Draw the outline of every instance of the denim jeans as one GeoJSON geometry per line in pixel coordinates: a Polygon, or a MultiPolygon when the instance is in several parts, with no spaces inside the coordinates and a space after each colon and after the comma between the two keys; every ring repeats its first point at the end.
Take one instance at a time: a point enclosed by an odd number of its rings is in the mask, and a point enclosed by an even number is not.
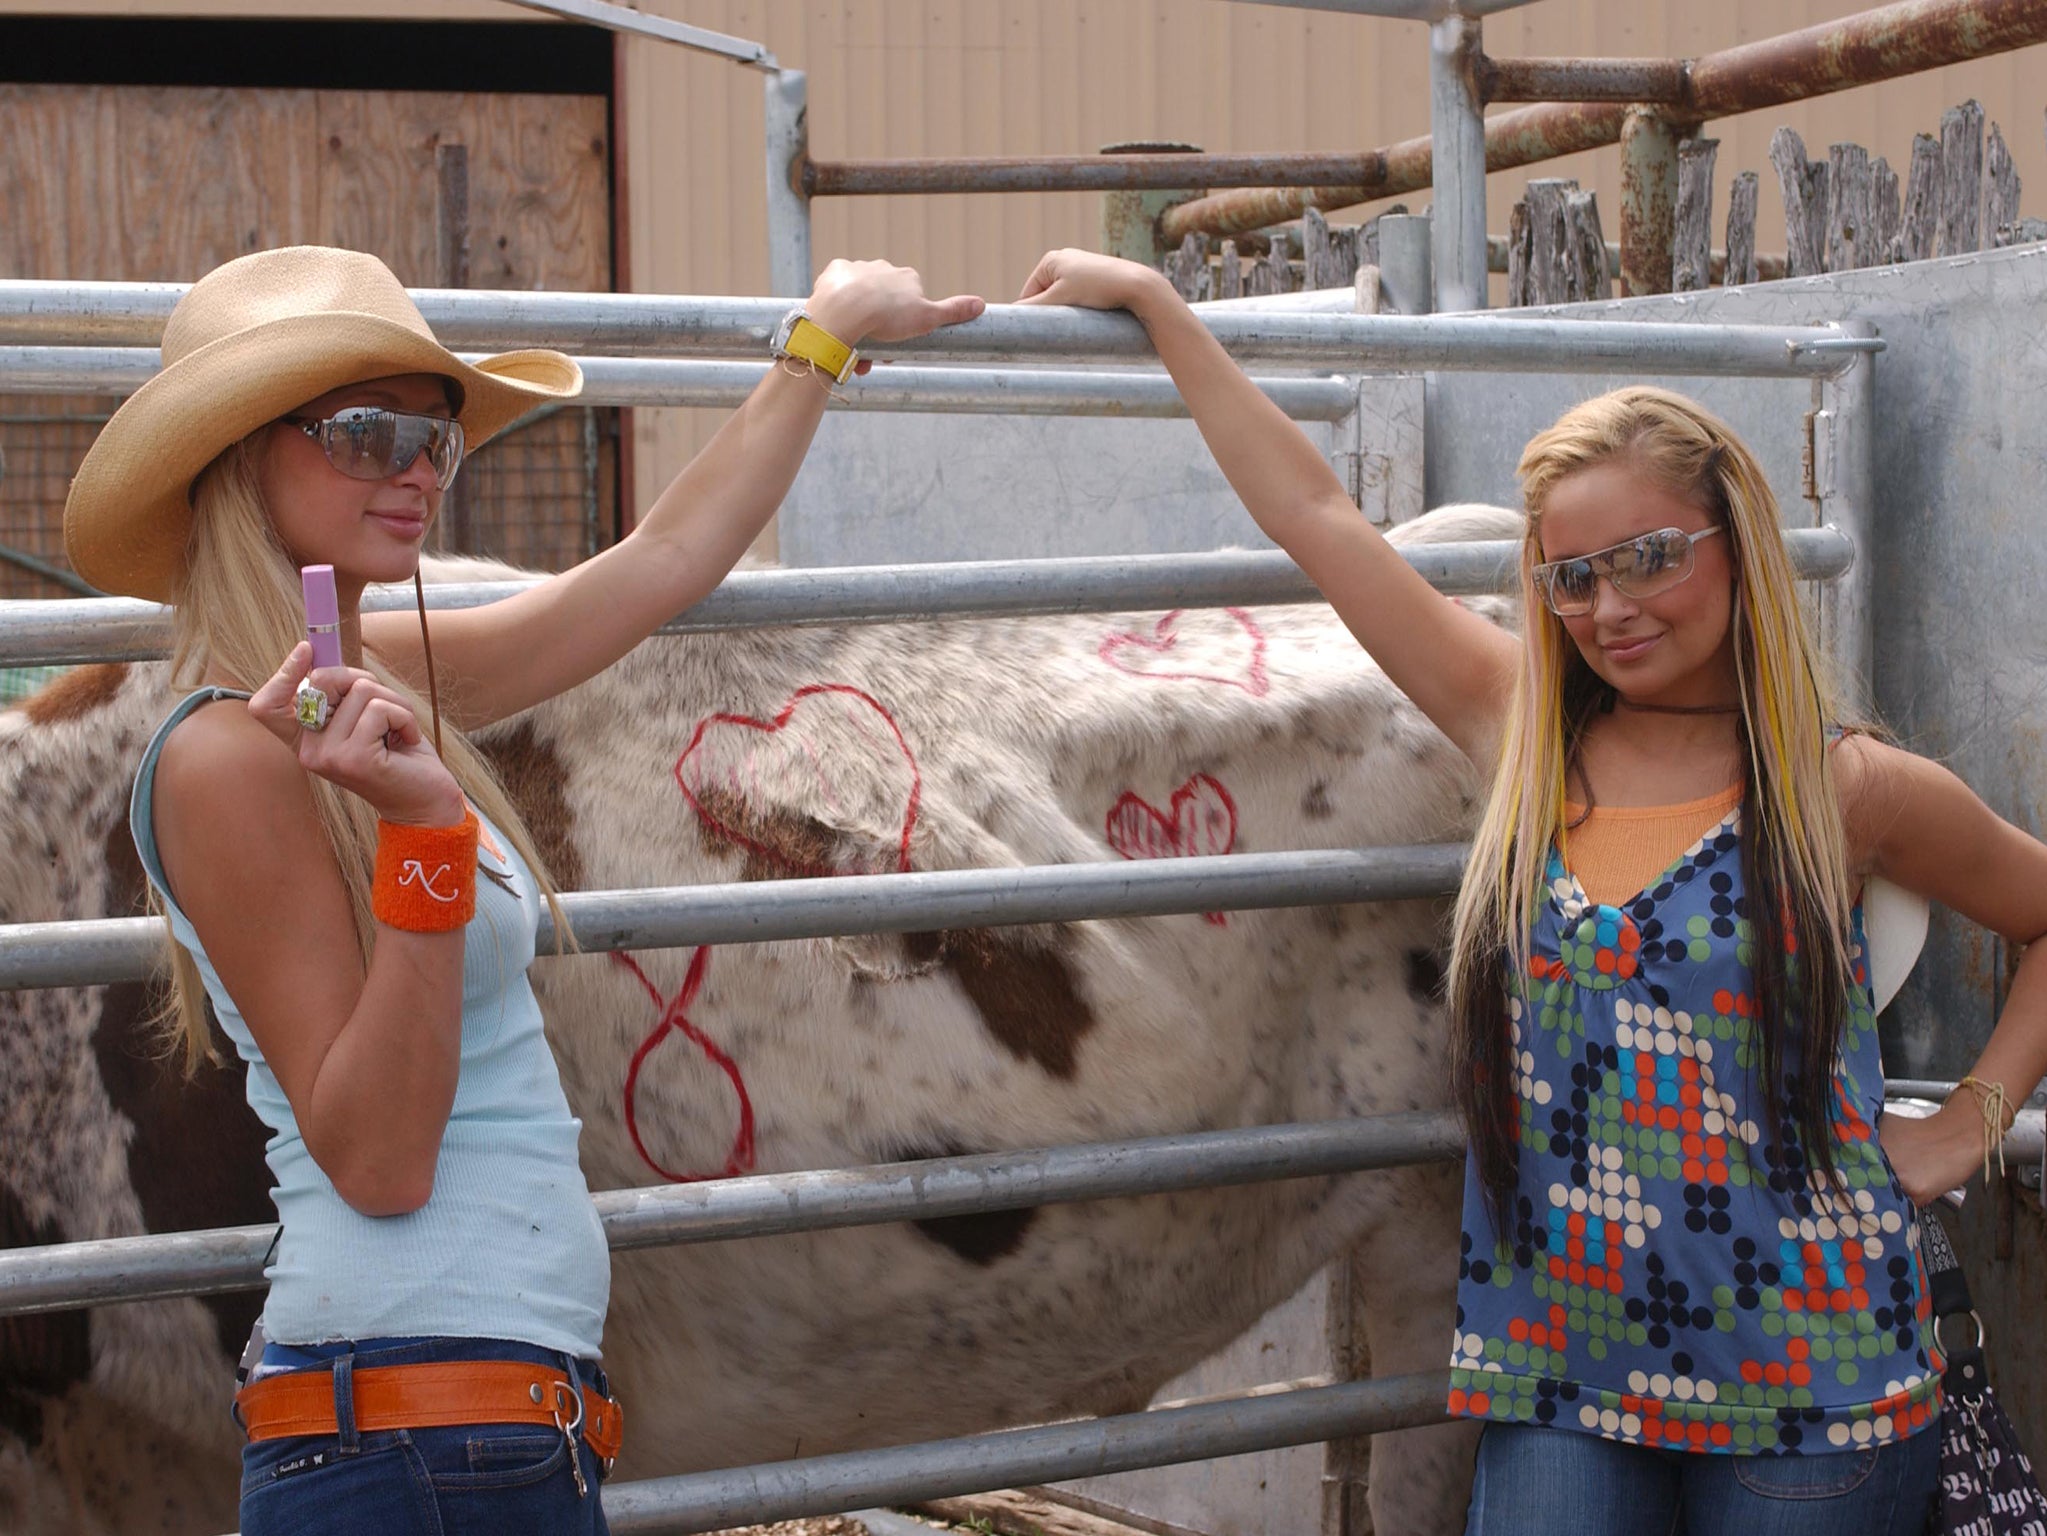
{"type": "MultiPolygon", "coordinates": [[[[607,1529],[599,1498],[601,1461],[579,1438],[572,1448],[562,1433],[546,1425],[494,1424],[357,1432],[351,1417],[337,1435],[285,1437],[245,1445],[240,1508],[241,1536],[494,1536],[511,1531],[547,1536],[603,1536],[607,1529]],[[570,1455],[579,1457],[588,1494],[578,1493],[570,1455]]],[[[344,1356],[355,1370],[432,1361],[517,1360],[548,1364],[603,1392],[607,1386],[597,1365],[528,1345],[492,1340],[434,1338],[320,1346],[312,1351],[280,1351],[274,1344],[265,1356],[330,1357],[305,1369],[333,1372],[344,1356]]]]}
{"type": "Polygon", "coordinates": [[[1920,1536],[1926,1529],[1939,1485],[1940,1433],[1936,1424],[1900,1442],[1872,1448],[1802,1456],[1763,1456],[1677,1452],[1631,1445],[1580,1432],[1536,1426],[1488,1424],[1480,1441],[1466,1536],[1888,1536],[1920,1536]]]}

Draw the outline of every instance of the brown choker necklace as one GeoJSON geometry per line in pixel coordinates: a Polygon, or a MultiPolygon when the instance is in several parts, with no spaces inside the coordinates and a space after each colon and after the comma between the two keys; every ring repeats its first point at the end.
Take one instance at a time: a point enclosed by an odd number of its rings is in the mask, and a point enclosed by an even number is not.
{"type": "Polygon", "coordinates": [[[1743,709],[1742,703],[1705,705],[1670,705],[1635,702],[1615,693],[1614,699],[1622,707],[1635,712],[1658,713],[1677,715],[1707,715],[1740,714],[1743,709]]]}

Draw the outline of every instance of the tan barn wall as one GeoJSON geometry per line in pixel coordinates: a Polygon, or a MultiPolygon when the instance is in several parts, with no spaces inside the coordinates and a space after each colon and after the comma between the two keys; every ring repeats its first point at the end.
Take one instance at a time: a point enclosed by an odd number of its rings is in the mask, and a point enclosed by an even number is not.
{"type": "MultiPolygon", "coordinates": [[[[819,158],[961,154],[1086,153],[1115,140],[1176,138],[1216,150],[1348,149],[1427,132],[1425,41],[1419,24],[1208,0],[641,0],[643,9],[766,42],[786,65],[809,70],[811,151],[819,158]]],[[[626,170],[627,276],[637,291],[756,293],[766,286],[760,78],[749,69],[641,39],[625,47],[620,126],[626,170]]],[[[2047,47],[1718,123],[1720,213],[1734,171],[1763,172],[1758,248],[1782,249],[1782,211],[1765,156],[1771,130],[1788,122],[1819,156],[1830,142],[1854,140],[1903,170],[1914,130],[1934,130],[1942,109],[1973,95],[2005,130],[2034,216],[2047,215],[2047,47]]],[[[971,290],[1008,298],[1043,248],[1096,240],[1099,198],[1084,193],[1025,196],[827,200],[815,207],[815,254],[885,255],[920,266],[934,290],[971,290]]],[[[1866,8],[1861,0],[1544,0],[1485,22],[1494,54],[1692,55],[1822,22],[1866,8]]],[[[636,496],[643,506],[716,424],[719,412],[639,411],[636,496]]],[[[306,15],[289,0],[0,0],[0,12],[306,15]]],[[[1618,230],[1618,150],[1609,149],[1491,178],[1490,227],[1504,231],[1509,207],[1529,174],[1573,175],[1597,191],[1610,236],[1618,230]]],[[[536,14],[493,0],[339,0],[324,15],[514,19],[536,14]]]]}
{"type": "MultiPolygon", "coordinates": [[[[820,159],[953,154],[1083,154],[1120,140],[1176,139],[1223,151],[1362,148],[1428,132],[1425,30],[1417,24],[1212,0],[971,0],[963,5],[889,0],[646,0],[642,8],[767,42],[785,65],[808,70],[811,154],[820,159]]],[[[631,284],[642,291],[758,292],[765,287],[763,154],[759,86],[748,70],[638,42],[628,48],[620,123],[629,169],[631,284]]],[[[2047,48],[2039,48],[1717,124],[1721,225],[1727,184],[1740,168],[1764,173],[1758,248],[1782,250],[1783,217],[1766,157],[1770,132],[1788,122],[1821,158],[1828,143],[1851,139],[1905,167],[1914,130],[1935,130],[1942,109],[1973,95],[2004,128],[2035,215],[2047,215],[2047,48]]],[[[1010,298],[1042,249],[1098,240],[1099,198],[1088,193],[991,197],[832,199],[814,205],[814,255],[885,255],[920,266],[932,288],[1010,298]]],[[[1488,46],[1499,55],[1692,56],[1864,10],[1855,0],[1541,0],[1485,22],[1488,46]]],[[[1504,232],[1509,208],[1529,174],[1573,175],[1597,191],[1610,234],[1618,233],[1619,150],[1610,149],[1491,179],[1489,227],[1504,232]]],[[[643,501],[716,423],[711,412],[642,413],[639,492],[643,501]]]]}

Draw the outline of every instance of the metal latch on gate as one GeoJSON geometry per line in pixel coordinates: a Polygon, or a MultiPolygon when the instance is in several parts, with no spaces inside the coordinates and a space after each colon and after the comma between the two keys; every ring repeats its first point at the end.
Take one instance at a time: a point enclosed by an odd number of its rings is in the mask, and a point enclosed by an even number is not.
{"type": "Polygon", "coordinates": [[[1816,409],[1805,413],[1801,449],[1802,494],[1807,500],[1822,501],[1835,496],[1835,460],[1838,442],[1839,414],[1831,409],[1816,409]]]}

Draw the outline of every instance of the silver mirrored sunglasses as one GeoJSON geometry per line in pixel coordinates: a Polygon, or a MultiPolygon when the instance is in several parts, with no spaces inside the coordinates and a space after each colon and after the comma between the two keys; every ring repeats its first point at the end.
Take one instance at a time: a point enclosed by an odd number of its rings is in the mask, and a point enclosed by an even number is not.
{"type": "Polygon", "coordinates": [[[441,489],[446,490],[455,477],[464,456],[465,440],[461,424],[446,417],[396,411],[380,407],[362,406],[343,409],[326,418],[283,417],[319,444],[334,469],[353,478],[372,481],[386,479],[403,472],[423,453],[427,454],[441,489]]]}
{"type": "Polygon", "coordinates": [[[1695,569],[1695,547],[1698,541],[1722,532],[1717,524],[1690,534],[1674,527],[1657,530],[1583,556],[1536,565],[1532,572],[1535,590],[1552,612],[1561,618],[1588,614],[1595,604],[1598,579],[1604,577],[1624,596],[1637,599],[1655,596],[1684,582],[1695,569]]]}

